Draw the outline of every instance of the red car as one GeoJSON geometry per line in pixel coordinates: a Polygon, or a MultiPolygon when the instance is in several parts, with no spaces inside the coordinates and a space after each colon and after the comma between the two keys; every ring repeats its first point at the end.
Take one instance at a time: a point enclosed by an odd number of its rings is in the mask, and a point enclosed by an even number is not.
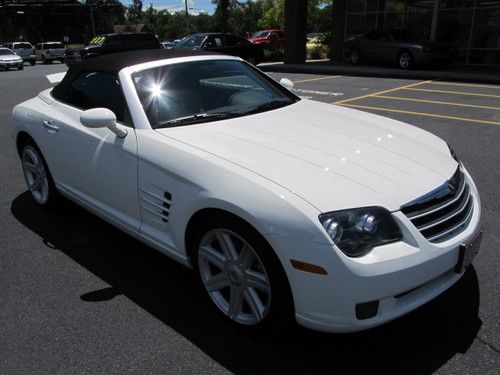
{"type": "Polygon", "coordinates": [[[276,46],[276,48],[280,49],[284,49],[285,43],[285,31],[278,29],[269,29],[255,32],[248,40],[253,43],[276,46]]]}

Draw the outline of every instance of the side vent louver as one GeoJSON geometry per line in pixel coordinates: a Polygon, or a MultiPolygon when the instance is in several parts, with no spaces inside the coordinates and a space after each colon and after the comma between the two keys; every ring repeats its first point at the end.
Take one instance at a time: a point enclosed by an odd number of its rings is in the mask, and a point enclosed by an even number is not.
{"type": "Polygon", "coordinates": [[[169,220],[170,209],[172,204],[172,197],[171,193],[167,191],[163,192],[163,197],[159,195],[141,188],[140,191],[141,192],[140,197],[141,208],[146,211],[156,216],[164,222],[167,223],[169,220]]]}

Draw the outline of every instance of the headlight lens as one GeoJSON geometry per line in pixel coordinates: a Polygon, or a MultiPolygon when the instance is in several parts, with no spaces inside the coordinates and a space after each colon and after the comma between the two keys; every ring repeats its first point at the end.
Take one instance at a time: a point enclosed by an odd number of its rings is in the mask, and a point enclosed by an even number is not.
{"type": "Polygon", "coordinates": [[[448,144],[447,145],[448,147],[451,155],[453,159],[459,163],[459,160],[457,155],[453,148],[448,144]]]}
{"type": "Polygon", "coordinates": [[[391,242],[397,241],[402,239],[401,231],[388,210],[381,207],[367,207],[355,209],[345,210],[321,214],[319,220],[335,244],[347,255],[351,257],[358,257],[366,254],[375,246],[391,242]]]}

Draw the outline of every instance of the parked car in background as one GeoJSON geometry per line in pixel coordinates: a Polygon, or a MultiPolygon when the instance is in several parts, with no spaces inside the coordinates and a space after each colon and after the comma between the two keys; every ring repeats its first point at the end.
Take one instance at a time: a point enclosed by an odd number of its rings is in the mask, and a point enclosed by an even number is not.
{"type": "Polygon", "coordinates": [[[71,49],[66,51],[66,64],[69,66],[82,60],[89,58],[112,53],[144,49],[159,49],[163,47],[158,40],[153,34],[147,33],[112,33],[95,36],[85,47],[79,49],[71,49]]]}
{"type": "Polygon", "coordinates": [[[252,43],[245,39],[235,35],[223,33],[197,33],[189,36],[183,39],[172,48],[182,48],[195,50],[199,49],[222,53],[228,55],[237,56],[242,58],[255,65],[263,61],[264,55],[262,46],[257,44],[252,43]]]}
{"type": "Polygon", "coordinates": [[[392,62],[396,62],[401,69],[408,69],[417,64],[426,64],[434,62],[447,62],[451,60],[453,49],[451,44],[442,42],[423,40],[410,30],[402,29],[387,29],[389,30],[374,31],[346,40],[344,51],[346,58],[353,64],[358,64],[365,60],[392,62]]]}
{"type": "Polygon", "coordinates": [[[35,49],[36,55],[36,59],[43,62],[45,64],[51,63],[57,60],[64,64],[65,54],[65,47],[63,43],[59,42],[46,42],[42,43],[37,43],[35,49]]]}
{"type": "Polygon", "coordinates": [[[247,40],[251,42],[264,45],[270,45],[274,46],[278,49],[284,49],[285,45],[286,36],[284,31],[279,29],[270,29],[268,30],[264,30],[256,32],[247,40]]]}
{"type": "Polygon", "coordinates": [[[161,44],[165,49],[169,49],[173,48],[174,44],[174,42],[168,41],[162,41],[161,44]]]}
{"type": "Polygon", "coordinates": [[[23,59],[23,63],[28,61],[32,66],[36,64],[36,57],[34,47],[28,42],[9,42],[3,44],[4,48],[8,48],[14,52],[18,55],[23,59]]]}
{"type": "Polygon", "coordinates": [[[18,68],[16,69],[21,70],[24,68],[23,63],[23,58],[18,55],[11,50],[7,48],[0,48],[0,68],[3,69],[7,70],[10,68],[18,68]]]}

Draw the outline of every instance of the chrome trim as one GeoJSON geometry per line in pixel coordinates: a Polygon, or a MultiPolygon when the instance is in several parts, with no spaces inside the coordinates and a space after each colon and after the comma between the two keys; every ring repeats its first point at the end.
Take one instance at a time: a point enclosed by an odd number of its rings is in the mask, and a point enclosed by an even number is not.
{"type": "Polygon", "coordinates": [[[469,221],[474,211],[473,208],[473,202],[470,207],[469,212],[463,221],[448,229],[444,232],[443,232],[432,237],[426,238],[430,241],[432,241],[436,242],[440,239],[447,236],[450,233],[454,231],[462,226],[467,222],[469,221]]]}
{"type": "Polygon", "coordinates": [[[470,195],[466,198],[465,203],[461,209],[448,216],[443,217],[443,219],[436,222],[433,222],[428,224],[424,226],[417,226],[417,230],[418,229],[422,231],[429,229],[445,222],[463,212],[467,207],[467,206],[472,198],[471,199],[471,195],[470,195]]]}
{"type": "Polygon", "coordinates": [[[447,207],[448,206],[454,203],[458,200],[461,199],[464,191],[466,189],[467,183],[464,181],[462,188],[455,198],[450,201],[447,202],[440,206],[436,207],[436,208],[429,211],[426,211],[422,213],[412,216],[412,214],[408,214],[407,217],[411,220],[417,219],[422,217],[433,213],[447,207]]]}

